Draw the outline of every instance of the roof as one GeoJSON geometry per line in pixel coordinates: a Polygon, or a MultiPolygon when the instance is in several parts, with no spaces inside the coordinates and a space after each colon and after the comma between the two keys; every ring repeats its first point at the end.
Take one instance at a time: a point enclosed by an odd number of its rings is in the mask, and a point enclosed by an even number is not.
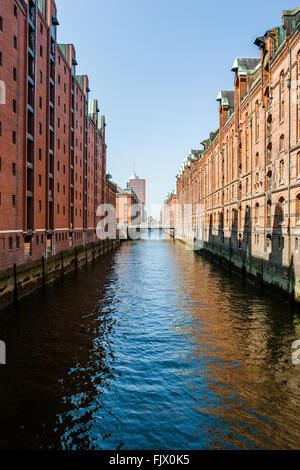
{"type": "Polygon", "coordinates": [[[221,102],[221,105],[227,105],[230,107],[234,108],[234,91],[232,90],[221,90],[218,95],[216,100],[221,102]]]}
{"type": "Polygon", "coordinates": [[[99,112],[98,101],[97,99],[89,99],[88,102],[88,113],[91,118],[96,114],[99,112]]]}
{"type": "MultiPolygon", "coordinates": [[[[277,40],[276,49],[273,53],[273,55],[277,53],[276,52],[280,47],[283,43],[285,39],[285,28],[288,29],[288,23],[291,23],[289,17],[287,20],[285,16],[284,23],[285,21],[285,26],[278,26],[268,29],[264,35],[264,36],[257,37],[254,42],[254,44],[260,48],[264,49],[266,44],[266,40],[267,36],[271,36],[273,38],[274,31],[277,31],[278,35],[277,40]]],[[[296,20],[293,16],[292,23],[299,21],[299,17],[296,17],[296,20]]]]}
{"type": "Polygon", "coordinates": [[[123,194],[130,195],[131,193],[131,189],[129,188],[123,188],[118,185],[117,186],[117,191],[119,194],[123,194]]]}
{"type": "Polygon", "coordinates": [[[245,73],[250,70],[254,70],[260,62],[260,58],[254,57],[237,57],[235,60],[231,69],[233,72],[237,71],[241,74],[245,73]]]}
{"type": "Polygon", "coordinates": [[[292,10],[283,10],[283,26],[286,33],[286,34],[290,35],[299,27],[300,21],[300,5],[298,5],[292,10]]]}

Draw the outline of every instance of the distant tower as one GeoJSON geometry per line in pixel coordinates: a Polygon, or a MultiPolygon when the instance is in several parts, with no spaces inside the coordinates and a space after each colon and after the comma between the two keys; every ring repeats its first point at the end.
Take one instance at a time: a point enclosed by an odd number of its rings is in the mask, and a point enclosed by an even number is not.
{"type": "Polygon", "coordinates": [[[130,178],[127,184],[127,188],[131,188],[136,194],[141,202],[142,202],[145,207],[146,203],[146,180],[140,178],[135,174],[135,170],[134,173],[130,178]]]}

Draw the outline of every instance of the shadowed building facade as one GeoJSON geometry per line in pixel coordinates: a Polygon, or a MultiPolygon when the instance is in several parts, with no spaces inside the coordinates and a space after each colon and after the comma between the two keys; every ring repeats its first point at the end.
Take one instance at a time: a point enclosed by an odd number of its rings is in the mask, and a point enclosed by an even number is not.
{"type": "Polygon", "coordinates": [[[44,256],[46,257],[75,246],[82,245],[96,240],[96,209],[112,191],[107,190],[106,165],[105,120],[101,115],[97,100],[90,99],[89,81],[87,75],[77,75],[76,70],[77,65],[76,52],[73,44],[57,44],[57,28],[59,24],[54,0],[0,0],[0,83],[5,92],[5,100],[1,99],[0,110],[0,269],[44,256]]]}

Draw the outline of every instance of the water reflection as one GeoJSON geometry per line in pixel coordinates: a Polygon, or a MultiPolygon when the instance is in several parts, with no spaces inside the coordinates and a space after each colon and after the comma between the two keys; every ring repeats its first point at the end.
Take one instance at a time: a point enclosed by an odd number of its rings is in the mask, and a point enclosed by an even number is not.
{"type": "Polygon", "coordinates": [[[291,343],[300,337],[300,318],[294,307],[259,295],[258,291],[222,269],[199,257],[179,243],[160,239],[160,232],[152,232],[150,240],[146,232],[143,241],[124,243],[118,252],[107,255],[94,265],[51,286],[44,295],[39,293],[22,301],[17,318],[11,311],[3,312],[0,321],[0,336],[7,344],[7,367],[0,366],[0,413],[1,419],[0,448],[109,449],[139,449],[300,448],[300,417],[299,408],[300,368],[291,363],[291,343]]]}

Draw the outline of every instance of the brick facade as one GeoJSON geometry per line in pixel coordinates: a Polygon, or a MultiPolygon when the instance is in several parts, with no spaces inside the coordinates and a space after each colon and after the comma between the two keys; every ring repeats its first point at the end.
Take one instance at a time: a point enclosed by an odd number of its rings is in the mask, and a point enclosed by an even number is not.
{"type": "Polygon", "coordinates": [[[120,227],[127,226],[138,225],[142,221],[143,205],[132,188],[123,189],[119,187],[117,189],[116,212],[116,217],[117,223],[120,227]]]}
{"type": "Polygon", "coordinates": [[[89,77],[76,75],[76,52],[73,44],[57,44],[57,15],[55,2],[51,0],[0,0],[0,85],[1,89],[0,124],[0,269],[44,256],[50,256],[74,246],[85,244],[96,240],[96,210],[109,194],[110,202],[113,196],[107,188],[106,167],[105,118],[99,116],[98,102],[89,98],[89,77]]]}
{"type": "MultiPolygon", "coordinates": [[[[271,29],[255,41],[260,50],[260,58],[236,58],[231,70],[234,74],[234,90],[220,90],[217,99],[219,106],[219,127],[202,142],[203,150],[193,150],[184,161],[177,175],[176,201],[180,209],[180,220],[185,219],[185,226],[179,228],[178,236],[194,243],[199,235],[199,220],[204,217],[204,242],[208,246],[232,253],[242,258],[255,259],[283,268],[283,276],[295,275],[297,281],[300,275],[299,241],[300,237],[300,111],[299,90],[300,86],[300,6],[291,11],[283,11],[282,25],[271,29]]],[[[170,197],[166,203],[170,208],[174,203],[174,197],[170,197]]]]}

